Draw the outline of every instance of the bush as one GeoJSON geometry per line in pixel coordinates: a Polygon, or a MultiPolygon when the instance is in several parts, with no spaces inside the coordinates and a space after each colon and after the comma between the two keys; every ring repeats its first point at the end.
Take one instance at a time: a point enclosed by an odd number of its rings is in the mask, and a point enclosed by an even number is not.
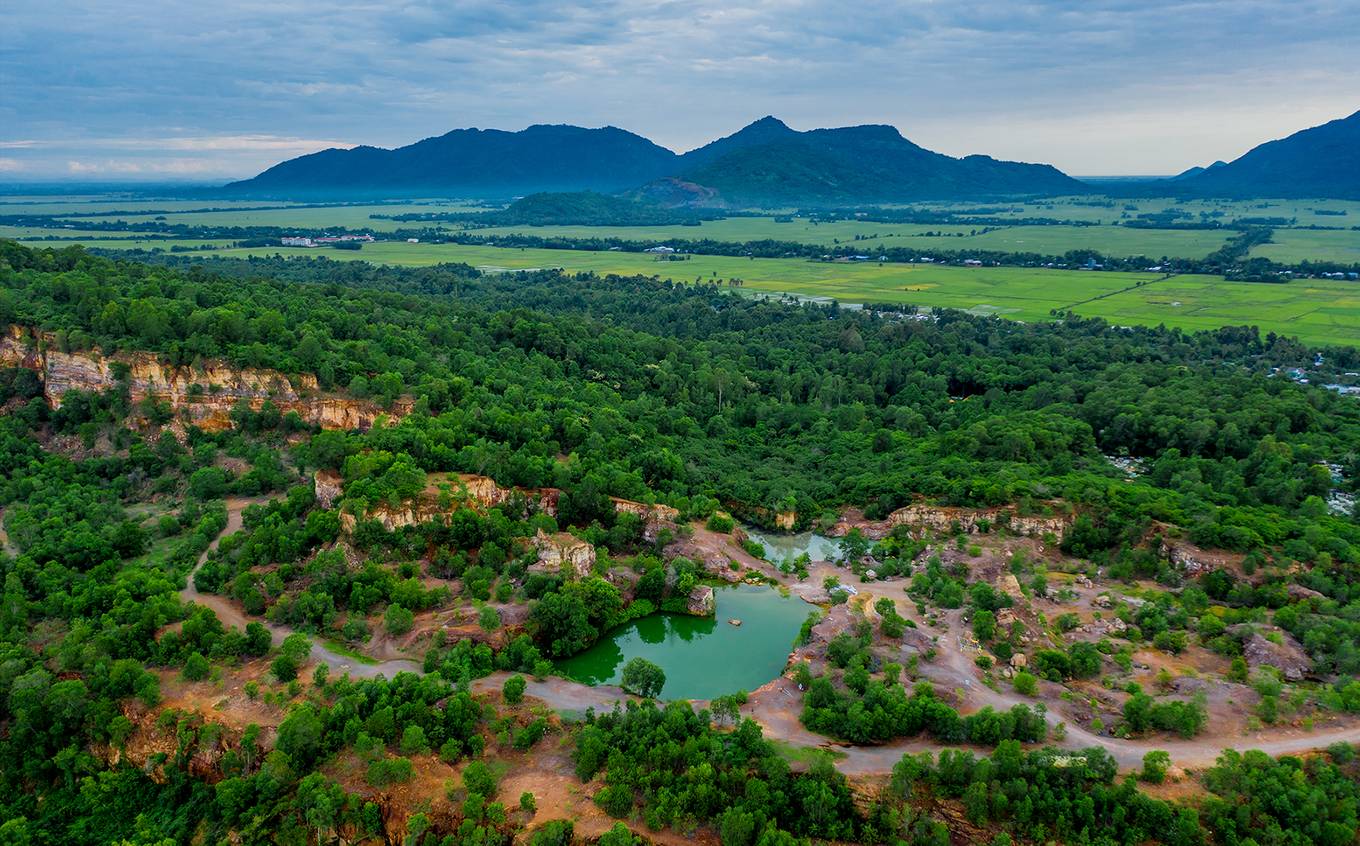
{"type": "Polygon", "coordinates": [[[1029,696],[1035,695],[1037,691],[1037,678],[1032,674],[1022,671],[1016,673],[1013,679],[1013,685],[1015,690],[1022,695],[1029,696]]]}
{"type": "Polygon", "coordinates": [[[410,759],[399,757],[381,759],[374,761],[369,765],[366,776],[367,781],[371,786],[380,787],[409,782],[413,778],[414,770],[413,765],[410,759]]]}
{"type": "Polygon", "coordinates": [[[384,626],[388,633],[394,636],[404,634],[410,631],[414,624],[414,613],[395,603],[389,605],[384,615],[384,626]]]}
{"type": "Polygon", "coordinates": [[[526,686],[526,681],[521,675],[515,675],[506,679],[503,685],[502,692],[506,703],[511,704],[517,704],[522,701],[526,686]]]}
{"type": "Polygon", "coordinates": [[[189,681],[201,681],[207,678],[211,672],[211,666],[207,659],[199,652],[194,652],[189,657],[185,664],[183,672],[184,678],[189,681]]]}
{"type": "Polygon", "coordinates": [[[729,516],[714,513],[707,521],[706,526],[710,531],[726,534],[731,532],[735,526],[734,520],[729,516]]]}

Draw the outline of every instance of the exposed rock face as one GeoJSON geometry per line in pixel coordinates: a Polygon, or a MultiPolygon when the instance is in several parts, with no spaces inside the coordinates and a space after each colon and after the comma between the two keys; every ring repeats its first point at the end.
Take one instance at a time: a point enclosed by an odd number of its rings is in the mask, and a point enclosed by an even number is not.
{"type": "Polygon", "coordinates": [[[1024,516],[1016,514],[1014,509],[1009,507],[986,509],[964,509],[918,505],[912,505],[893,511],[886,520],[890,526],[906,525],[916,531],[928,530],[937,532],[950,531],[956,523],[965,533],[976,533],[984,520],[994,528],[1004,524],[1013,533],[1030,536],[1035,536],[1050,532],[1059,536],[1070,526],[1073,517],[1066,515],[1044,516],[1024,516]]]}
{"type": "Polygon", "coordinates": [[[1208,571],[1239,568],[1244,555],[1218,550],[1206,550],[1188,543],[1161,537],[1158,541],[1158,549],[1165,558],[1188,576],[1196,576],[1208,571]]]}
{"type": "Polygon", "coordinates": [[[319,470],[314,473],[314,492],[319,506],[324,509],[331,509],[340,498],[342,494],[343,479],[337,474],[331,471],[319,470]]]}
{"type": "Polygon", "coordinates": [[[398,419],[412,411],[413,400],[401,397],[390,410],[371,402],[322,392],[311,374],[286,375],[274,370],[231,368],[220,362],[206,362],[200,367],[173,366],[160,362],[154,354],[129,352],[107,357],[95,351],[61,352],[51,337],[13,326],[0,339],[0,366],[22,367],[36,371],[43,381],[45,398],[53,408],[59,408],[67,391],[103,391],[117,385],[116,372],[126,367],[128,389],[134,403],[149,398],[167,404],[181,421],[213,432],[231,427],[231,410],[242,400],[257,412],[268,400],[284,414],[295,412],[304,422],[328,429],[353,430],[370,428],[381,418],[398,419]]]}
{"type": "Polygon", "coordinates": [[[686,611],[690,614],[698,616],[714,616],[716,609],[716,601],[713,587],[702,585],[693,589],[688,597],[686,611]]]}
{"type": "Polygon", "coordinates": [[[626,500],[616,497],[611,497],[616,514],[628,513],[637,515],[643,519],[643,539],[650,543],[655,542],[664,528],[673,527],[679,516],[679,511],[672,507],[660,504],[649,504],[626,500]]]}
{"type": "Polygon", "coordinates": [[[592,545],[568,533],[555,533],[550,535],[539,530],[531,541],[538,550],[538,560],[529,566],[528,571],[561,577],[568,580],[581,579],[589,576],[596,561],[596,552],[592,545]]]}
{"type": "Polygon", "coordinates": [[[1050,533],[1059,537],[1070,527],[1073,517],[1067,514],[1047,515],[1019,515],[1012,506],[983,509],[969,509],[921,504],[913,504],[896,510],[880,521],[865,520],[856,512],[849,512],[827,533],[834,537],[844,536],[853,528],[859,528],[869,539],[880,539],[887,536],[896,526],[905,526],[918,536],[926,532],[951,532],[956,526],[966,533],[977,533],[984,522],[994,529],[1004,526],[1013,534],[1035,537],[1050,533]]]}
{"type": "Polygon", "coordinates": [[[1252,633],[1244,646],[1243,654],[1248,665],[1254,669],[1261,666],[1269,666],[1278,669],[1286,680],[1293,681],[1301,680],[1312,671],[1312,662],[1299,644],[1289,635],[1281,632],[1283,642],[1278,644],[1258,633],[1252,633]]]}
{"type": "Polygon", "coordinates": [[[793,531],[796,525],[797,511],[783,511],[776,513],[774,522],[777,529],[784,531],[793,531]]]}
{"type": "MultiPolygon", "coordinates": [[[[517,498],[530,510],[556,517],[560,490],[553,488],[533,488],[501,487],[491,477],[469,474],[431,474],[425,490],[415,499],[395,508],[382,504],[371,507],[364,519],[375,519],[389,531],[435,520],[446,521],[453,512],[462,506],[481,512],[499,506],[517,498]]],[[[678,510],[664,505],[652,505],[612,497],[616,512],[638,514],[644,518],[644,535],[654,539],[661,526],[671,525],[678,516],[678,510]]],[[[341,496],[342,481],[337,475],[318,472],[314,479],[318,499],[328,503],[322,507],[331,507],[341,496]]],[[[353,514],[341,513],[341,524],[344,531],[352,531],[357,521],[353,514]]]]}

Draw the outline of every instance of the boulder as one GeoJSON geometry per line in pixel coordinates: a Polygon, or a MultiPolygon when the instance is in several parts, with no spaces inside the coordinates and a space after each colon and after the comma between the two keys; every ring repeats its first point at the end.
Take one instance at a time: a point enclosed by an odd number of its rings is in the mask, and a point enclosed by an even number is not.
{"type": "MultiPolygon", "coordinates": [[[[694,588],[688,596],[686,609],[687,613],[697,616],[714,616],[716,609],[716,600],[713,588],[706,585],[701,585],[694,588]]],[[[736,625],[740,625],[739,621],[736,625]]]]}
{"type": "Polygon", "coordinates": [[[1258,632],[1253,632],[1244,645],[1243,652],[1247,664],[1254,669],[1263,666],[1269,666],[1279,670],[1284,678],[1290,681],[1300,681],[1313,670],[1311,661],[1298,643],[1290,636],[1281,632],[1282,642],[1276,643],[1258,632]]]}

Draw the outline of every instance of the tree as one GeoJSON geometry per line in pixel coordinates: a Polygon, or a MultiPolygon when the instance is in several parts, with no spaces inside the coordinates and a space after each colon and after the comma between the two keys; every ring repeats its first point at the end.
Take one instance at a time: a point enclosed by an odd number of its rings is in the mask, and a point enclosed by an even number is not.
{"type": "Polygon", "coordinates": [[[1161,750],[1154,750],[1144,754],[1142,769],[1139,778],[1144,781],[1154,784],[1160,784],[1164,781],[1171,762],[1170,754],[1161,750]]]}
{"type": "Polygon", "coordinates": [[[518,704],[522,701],[526,686],[526,681],[521,675],[513,675],[506,679],[503,685],[502,691],[505,701],[509,704],[518,704]]]}
{"type": "Polygon", "coordinates": [[[470,794],[476,794],[485,797],[494,797],[497,785],[497,779],[487,764],[481,761],[472,761],[465,768],[463,774],[463,785],[470,794]]]}
{"type": "Polygon", "coordinates": [[[625,664],[622,674],[621,686],[628,691],[645,698],[654,698],[659,695],[665,684],[666,679],[664,671],[657,665],[640,657],[635,657],[625,664]]]}
{"type": "Polygon", "coordinates": [[[208,661],[201,653],[196,651],[190,655],[185,664],[183,674],[186,680],[193,681],[201,681],[207,678],[211,671],[211,666],[208,661]]]}

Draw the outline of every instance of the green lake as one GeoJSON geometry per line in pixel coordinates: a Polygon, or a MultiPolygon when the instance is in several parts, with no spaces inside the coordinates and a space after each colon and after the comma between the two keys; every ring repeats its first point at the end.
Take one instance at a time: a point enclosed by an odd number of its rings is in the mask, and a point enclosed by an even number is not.
{"type": "Polygon", "coordinates": [[[661,666],[667,678],[660,698],[707,700],[741,690],[751,691],[775,678],[783,669],[801,625],[814,607],[763,585],[743,585],[715,588],[716,617],[710,618],[658,613],[617,627],[588,650],[556,664],[566,677],[591,685],[619,683],[624,663],[637,656],[661,666]],[[729,619],[740,619],[742,626],[730,625],[729,619]]]}
{"type": "Polygon", "coordinates": [[[811,532],[806,532],[795,534],[782,534],[768,533],[751,526],[742,526],[743,530],[749,539],[761,544],[765,548],[767,560],[777,563],[807,554],[811,561],[834,561],[840,557],[839,540],[811,532]]]}

